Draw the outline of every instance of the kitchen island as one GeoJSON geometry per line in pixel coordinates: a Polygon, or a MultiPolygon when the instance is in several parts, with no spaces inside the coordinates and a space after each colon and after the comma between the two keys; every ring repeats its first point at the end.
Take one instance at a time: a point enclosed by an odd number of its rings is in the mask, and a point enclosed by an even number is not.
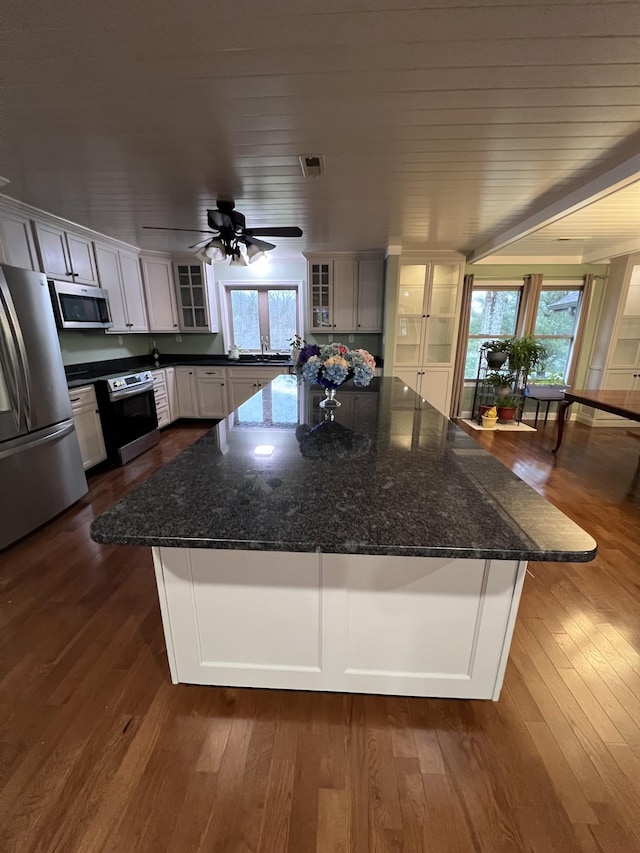
{"type": "Polygon", "coordinates": [[[96,542],[152,546],[171,677],[173,682],[466,698],[498,698],[528,561],[585,562],[595,557],[596,541],[396,378],[374,379],[368,388],[340,387],[334,421],[318,404],[324,395],[318,386],[299,385],[293,376],[280,376],[96,521],[91,532],[96,542]]]}

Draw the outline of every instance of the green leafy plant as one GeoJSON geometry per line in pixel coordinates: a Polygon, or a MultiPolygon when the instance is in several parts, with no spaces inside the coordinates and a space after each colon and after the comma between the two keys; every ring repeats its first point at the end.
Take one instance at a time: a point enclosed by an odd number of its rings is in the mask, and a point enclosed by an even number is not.
{"type": "Polygon", "coordinates": [[[532,335],[525,336],[511,339],[509,343],[508,356],[508,360],[509,368],[520,376],[522,385],[526,384],[527,377],[533,372],[534,368],[543,367],[545,359],[548,357],[548,351],[544,344],[532,335]]]}
{"type": "Polygon", "coordinates": [[[485,380],[486,384],[494,388],[511,387],[516,378],[515,374],[508,371],[502,372],[496,371],[492,371],[486,374],[485,380]]]}
{"type": "Polygon", "coordinates": [[[509,348],[511,339],[496,339],[494,340],[486,341],[482,343],[481,347],[488,352],[504,352],[509,353],[509,348]]]}
{"type": "Polygon", "coordinates": [[[512,408],[521,409],[523,404],[523,398],[518,395],[505,395],[507,396],[498,397],[495,401],[495,405],[499,408],[512,408]]]}

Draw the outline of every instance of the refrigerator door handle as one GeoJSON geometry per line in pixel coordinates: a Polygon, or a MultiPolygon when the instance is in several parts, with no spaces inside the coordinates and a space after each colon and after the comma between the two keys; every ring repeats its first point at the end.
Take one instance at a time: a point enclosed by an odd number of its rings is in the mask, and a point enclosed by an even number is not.
{"type": "Polygon", "coordinates": [[[13,406],[13,414],[17,430],[20,431],[22,427],[22,412],[19,375],[19,364],[14,331],[11,322],[8,302],[9,294],[4,284],[0,279],[0,330],[5,346],[0,348],[6,351],[8,366],[11,370],[11,376],[7,370],[6,376],[7,380],[7,390],[13,406]]]}
{"type": "Polygon", "coordinates": [[[10,293],[7,286],[4,282],[0,282],[0,289],[2,292],[2,300],[5,309],[7,322],[11,326],[13,335],[14,345],[17,350],[18,359],[16,360],[22,369],[22,374],[24,393],[25,422],[28,430],[31,430],[31,416],[32,412],[31,399],[31,379],[27,354],[24,339],[10,293]]]}
{"type": "Polygon", "coordinates": [[[70,420],[54,426],[44,431],[42,435],[35,438],[33,434],[21,437],[12,441],[4,442],[0,450],[0,459],[7,458],[34,447],[48,443],[54,440],[59,439],[67,435],[74,430],[74,422],[70,420]]]}

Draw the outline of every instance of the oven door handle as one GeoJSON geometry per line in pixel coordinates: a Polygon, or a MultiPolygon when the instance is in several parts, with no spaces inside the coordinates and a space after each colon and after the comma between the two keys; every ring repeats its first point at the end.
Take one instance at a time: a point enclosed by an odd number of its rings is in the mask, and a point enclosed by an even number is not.
{"type": "Polygon", "coordinates": [[[110,392],[109,397],[110,401],[116,401],[122,398],[136,395],[144,393],[153,389],[154,381],[153,379],[152,381],[119,390],[110,392]]]}

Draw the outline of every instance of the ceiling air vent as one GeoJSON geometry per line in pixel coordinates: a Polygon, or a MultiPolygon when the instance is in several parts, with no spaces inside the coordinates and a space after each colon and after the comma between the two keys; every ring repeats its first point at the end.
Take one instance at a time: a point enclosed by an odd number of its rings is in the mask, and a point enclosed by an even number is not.
{"type": "Polygon", "coordinates": [[[304,155],[299,156],[299,160],[303,176],[308,177],[319,177],[323,175],[325,171],[324,159],[324,155],[316,154],[304,155]]]}

